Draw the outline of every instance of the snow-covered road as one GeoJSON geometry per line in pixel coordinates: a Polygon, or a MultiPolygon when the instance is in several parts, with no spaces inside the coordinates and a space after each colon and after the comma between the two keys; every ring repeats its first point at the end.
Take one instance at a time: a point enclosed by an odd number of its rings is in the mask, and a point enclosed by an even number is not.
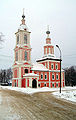
{"type": "Polygon", "coordinates": [[[76,120],[76,105],[74,102],[73,104],[69,102],[63,101],[60,99],[58,99],[51,94],[51,92],[38,93],[30,94],[26,94],[22,92],[18,92],[13,90],[11,90],[0,88],[0,120],[56,120],[54,119],[59,120],[76,120]]]}
{"type": "Polygon", "coordinates": [[[6,89],[13,90],[21,92],[28,94],[32,94],[40,92],[53,92],[53,96],[54,95],[59,98],[61,98],[74,102],[76,102],[76,86],[72,87],[67,87],[60,89],[63,91],[61,93],[59,92],[60,88],[50,88],[46,87],[34,89],[35,88],[22,88],[14,87],[4,86],[0,86],[0,88],[6,89]]]}

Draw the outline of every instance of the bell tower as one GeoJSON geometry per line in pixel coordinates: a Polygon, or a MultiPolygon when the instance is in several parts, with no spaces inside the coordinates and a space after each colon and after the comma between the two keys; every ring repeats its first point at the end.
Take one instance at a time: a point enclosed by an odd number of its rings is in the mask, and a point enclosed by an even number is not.
{"type": "Polygon", "coordinates": [[[42,58],[36,61],[37,62],[44,65],[46,68],[51,69],[49,68],[51,60],[54,60],[55,57],[54,52],[54,47],[51,43],[50,33],[49,28],[49,26],[47,26],[46,36],[47,34],[46,40],[46,44],[44,46],[44,54],[42,58]]]}
{"type": "Polygon", "coordinates": [[[49,56],[54,56],[54,47],[51,43],[51,38],[48,36],[50,35],[49,26],[47,26],[47,31],[46,32],[47,36],[46,41],[46,45],[44,47],[44,56],[48,57],[49,56]]]}
{"type": "Polygon", "coordinates": [[[17,82],[18,82],[18,87],[21,87],[21,81],[23,77],[24,74],[30,73],[31,65],[31,52],[30,39],[30,35],[31,31],[30,33],[26,24],[25,20],[24,9],[23,12],[21,23],[19,27],[17,32],[15,33],[16,37],[16,45],[14,50],[15,60],[14,58],[13,71],[13,80],[15,80],[16,81],[16,85],[13,86],[17,86],[17,82]]]}
{"type": "Polygon", "coordinates": [[[16,41],[15,54],[15,62],[18,63],[31,63],[31,56],[30,58],[31,54],[30,40],[30,33],[25,23],[25,18],[24,20],[25,16],[23,12],[22,18],[21,22],[22,20],[22,24],[20,24],[20,26],[17,32],[15,33],[16,37],[16,41]]]}

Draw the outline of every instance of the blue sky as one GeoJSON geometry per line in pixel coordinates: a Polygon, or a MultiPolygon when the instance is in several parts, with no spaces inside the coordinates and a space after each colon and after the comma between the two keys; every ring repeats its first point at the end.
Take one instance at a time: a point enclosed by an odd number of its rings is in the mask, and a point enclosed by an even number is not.
{"type": "MultiPolygon", "coordinates": [[[[62,61],[63,59],[62,66],[63,68],[66,67],[73,65],[76,65],[76,12],[76,0],[0,0],[0,32],[2,32],[5,36],[5,41],[2,45],[1,43],[0,46],[4,48],[0,49],[0,68],[8,68],[12,66],[14,59],[14,50],[16,40],[15,39],[15,34],[14,34],[17,30],[20,24],[21,24],[21,20],[22,12],[23,8],[25,8],[26,23],[28,27],[31,32],[31,38],[32,56],[32,62],[33,62],[37,61],[35,60],[42,57],[43,55],[43,45],[45,44],[46,34],[47,25],[51,26],[50,27],[50,32],[51,32],[50,36],[52,40],[52,44],[55,46],[57,43],[59,45],[62,51],[62,61]]],[[[57,48],[55,47],[55,54],[58,58],[59,56],[59,52],[57,48]]]]}

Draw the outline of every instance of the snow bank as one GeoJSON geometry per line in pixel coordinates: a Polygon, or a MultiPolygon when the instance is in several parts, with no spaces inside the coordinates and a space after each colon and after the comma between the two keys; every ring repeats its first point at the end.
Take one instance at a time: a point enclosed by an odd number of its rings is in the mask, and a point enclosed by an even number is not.
{"type": "Polygon", "coordinates": [[[76,102],[76,89],[75,89],[68,91],[69,90],[65,91],[60,92],[62,93],[57,92],[53,92],[53,96],[54,95],[59,98],[61,98],[74,102],[76,102]]]}
{"type": "Polygon", "coordinates": [[[51,91],[49,92],[53,91],[56,91],[60,89],[58,88],[50,88],[46,87],[40,88],[21,88],[8,86],[0,86],[2,89],[6,89],[13,90],[21,92],[28,94],[31,94],[39,92],[44,92],[51,91]]]}
{"type": "Polygon", "coordinates": [[[0,105],[2,102],[2,98],[0,94],[0,105]]]}

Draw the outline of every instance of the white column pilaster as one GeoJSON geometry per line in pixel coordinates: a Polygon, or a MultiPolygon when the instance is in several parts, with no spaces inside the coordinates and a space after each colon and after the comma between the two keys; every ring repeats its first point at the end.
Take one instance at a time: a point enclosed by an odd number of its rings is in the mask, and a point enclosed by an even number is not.
{"type": "Polygon", "coordinates": [[[50,70],[49,73],[49,88],[50,86],[50,82],[51,84],[50,79],[50,70]]]}
{"type": "Polygon", "coordinates": [[[21,67],[19,65],[19,78],[18,83],[18,87],[21,87],[21,67]]]}
{"type": "MultiPolygon", "coordinates": [[[[50,86],[50,70],[49,72],[49,88],[50,86]]],[[[49,60],[48,62],[48,70],[49,68],[49,60]]]]}

